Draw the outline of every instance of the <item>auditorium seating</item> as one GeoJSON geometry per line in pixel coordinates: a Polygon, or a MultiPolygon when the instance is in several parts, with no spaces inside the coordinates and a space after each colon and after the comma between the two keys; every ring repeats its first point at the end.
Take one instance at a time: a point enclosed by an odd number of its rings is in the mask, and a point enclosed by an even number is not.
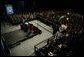
{"type": "MultiPolygon", "coordinates": [[[[38,46],[42,43],[37,44],[35,47],[35,52],[36,56],[73,56],[80,55],[75,53],[77,53],[76,50],[77,48],[78,50],[78,44],[80,44],[79,46],[81,46],[80,40],[81,38],[82,40],[82,38],[81,34],[83,33],[83,20],[82,16],[77,14],[77,15],[74,13],[66,14],[68,13],[64,14],[63,12],[63,15],[58,15],[60,16],[58,19],[58,21],[57,22],[61,24],[59,25],[64,25],[68,27],[66,29],[62,29],[62,27],[60,26],[57,28],[61,28],[61,32],[59,29],[54,35],[55,36],[53,36],[48,39],[47,40],[46,42],[48,43],[44,46],[39,48],[38,46]],[[81,33],[79,33],[80,32],[81,30],[81,33]],[[63,16],[62,18],[61,16],[63,16]]],[[[41,14],[41,18],[43,16],[43,17],[45,21],[49,21],[48,17],[45,16],[47,16],[46,12],[44,12],[42,16],[42,13],[41,14]],[[46,19],[48,20],[45,20],[46,19]]],[[[53,18],[50,19],[53,20],[53,18]]]]}
{"type": "Polygon", "coordinates": [[[35,19],[35,12],[33,13],[26,13],[16,14],[8,16],[9,18],[10,23],[13,24],[18,24],[24,21],[29,21],[35,19]]]}

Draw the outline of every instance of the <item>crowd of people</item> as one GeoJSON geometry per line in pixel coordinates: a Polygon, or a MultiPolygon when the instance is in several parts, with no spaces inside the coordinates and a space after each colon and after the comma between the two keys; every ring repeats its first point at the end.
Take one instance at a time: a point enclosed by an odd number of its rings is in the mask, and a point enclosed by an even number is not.
{"type": "MultiPolygon", "coordinates": [[[[51,25],[53,29],[53,35],[56,35],[52,38],[47,40],[47,45],[46,45],[39,49],[35,50],[35,54],[38,56],[72,56],[73,54],[74,52],[75,54],[77,47],[78,49],[78,45],[77,41],[78,43],[80,39],[84,37],[82,37],[83,31],[83,16],[79,14],[73,12],[67,11],[62,11],[48,10],[48,11],[46,10],[44,11],[37,12],[31,13],[27,13],[17,14],[11,15],[9,16],[10,20],[10,22],[14,24],[15,23],[20,23],[18,22],[25,23],[27,21],[36,19],[41,21],[42,22],[46,23],[47,25],[51,25]]],[[[40,35],[41,33],[41,31],[37,29],[35,29],[32,31],[35,31],[39,33],[40,35]]],[[[31,24],[31,29],[32,29],[32,25],[31,24]]],[[[79,46],[81,45],[80,43],[79,46]]]]}
{"type": "Polygon", "coordinates": [[[35,18],[35,13],[20,13],[22,14],[18,14],[10,15],[9,18],[11,19],[9,19],[11,23],[16,24],[18,23],[19,25],[19,23],[31,20],[35,18]]]}
{"type": "Polygon", "coordinates": [[[53,34],[55,34],[59,30],[59,28],[61,26],[61,24],[65,24],[66,26],[70,26],[67,28],[67,31],[68,33],[74,33],[72,31],[76,30],[75,33],[77,33],[79,31],[80,32],[80,28],[83,29],[81,28],[83,25],[82,24],[83,23],[83,16],[79,14],[76,14],[74,12],[71,11],[68,11],[68,10],[67,11],[56,11],[56,10],[49,10],[47,11],[46,9],[45,11],[40,11],[40,12],[33,12],[33,13],[30,13],[30,12],[29,13],[20,13],[20,14],[14,14],[14,15],[11,15],[9,16],[10,18],[9,19],[12,24],[23,23],[26,21],[37,19],[40,20],[41,22],[44,22],[45,24],[47,24],[47,25],[51,25],[53,29],[53,34]],[[75,25],[74,27],[73,25],[75,25]],[[72,26],[73,26],[73,27],[72,26]],[[79,26],[79,27],[78,27],[79,26]]]}
{"type": "MultiPolygon", "coordinates": [[[[83,16],[82,15],[68,12],[66,14],[58,15],[60,16],[55,24],[57,24],[58,25],[57,22],[61,25],[59,26],[58,26],[58,30],[56,31],[56,29],[53,30],[57,32],[54,33],[54,36],[55,34],[54,38],[49,39],[47,40],[47,44],[41,48],[40,48],[36,50],[35,49],[35,54],[38,56],[71,56],[80,55],[76,52],[79,52],[76,50],[80,47],[78,46],[82,46],[81,45],[80,41],[81,43],[80,39],[83,39],[82,35],[83,33],[83,16]]],[[[47,17],[48,15],[49,19],[53,20],[53,18],[53,17],[52,18],[45,12],[44,12],[43,16],[42,13],[40,14],[42,18],[42,15],[44,19],[45,17],[48,21],[48,19],[47,17]]],[[[53,14],[56,14],[52,12],[52,14],[50,12],[50,15],[51,16],[54,16],[53,14]]],[[[54,27],[56,26],[57,27],[56,25],[52,28],[56,28],[54,27]]],[[[83,55],[81,52],[80,53],[83,55]]]]}
{"type": "Polygon", "coordinates": [[[72,33],[73,34],[78,33],[76,32],[81,32],[83,24],[82,25],[83,21],[83,16],[79,14],[76,14],[72,11],[67,11],[69,10],[65,11],[61,11],[51,10],[44,10],[44,11],[29,13],[31,12],[27,13],[23,13],[11,15],[9,16],[10,18],[9,19],[12,24],[23,23],[26,21],[37,19],[41,21],[42,22],[43,22],[48,25],[52,26],[53,30],[53,35],[58,31],[60,26],[63,24],[67,26],[68,26],[67,31],[67,33],[72,33]],[[75,33],[74,32],[75,29],[75,33]],[[79,26],[79,27],[78,28],[78,26],[79,26]],[[80,31],[80,29],[81,29],[81,30],[80,31]]]}

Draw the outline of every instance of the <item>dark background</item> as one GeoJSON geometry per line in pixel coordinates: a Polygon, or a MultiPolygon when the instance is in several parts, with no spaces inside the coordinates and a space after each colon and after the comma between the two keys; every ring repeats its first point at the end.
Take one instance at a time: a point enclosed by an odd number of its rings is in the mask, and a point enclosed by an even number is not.
{"type": "Polygon", "coordinates": [[[46,9],[44,10],[50,10],[54,9],[59,10],[70,9],[74,9],[72,10],[79,12],[77,13],[82,13],[83,9],[82,1],[79,1],[75,0],[77,1],[73,0],[65,0],[67,1],[63,0],[24,0],[20,1],[12,0],[14,1],[7,0],[6,1],[2,1],[0,2],[0,6],[1,10],[0,8],[2,14],[6,14],[6,12],[5,5],[8,4],[12,4],[13,5],[14,13],[18,13],[27,12],[37,11],[46,9]]]}

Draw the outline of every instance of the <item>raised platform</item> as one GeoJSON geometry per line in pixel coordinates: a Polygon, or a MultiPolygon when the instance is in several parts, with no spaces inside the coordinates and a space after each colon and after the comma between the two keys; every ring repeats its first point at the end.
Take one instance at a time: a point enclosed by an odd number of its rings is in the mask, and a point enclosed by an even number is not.
{"type": "Polygon", "coordinates": [[[23,32],[25,31],[18,29],[20,30],[16,30],[8,33],[3,34],[3,36],[7,43],[9,47],[13,47],[19,44],[21,43],[19,42],[25,41],[23,40],[29,39],[35,36],[36,35],[40,34],[41,33],[38,33],[42,31],[40,30],[36,27],[32,25],[33,26],[33,30],[38,30],[38,32],[36,31],[32,32],[31,30],[28,32],[23,32]]]}

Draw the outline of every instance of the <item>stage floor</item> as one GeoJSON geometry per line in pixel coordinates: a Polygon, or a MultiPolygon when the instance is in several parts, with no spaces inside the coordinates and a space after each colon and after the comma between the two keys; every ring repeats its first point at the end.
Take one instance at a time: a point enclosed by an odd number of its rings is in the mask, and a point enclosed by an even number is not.
{"type": "MultiPolygon", "coordinates": [[[[42,32],[42,34],[39,34],[33,37],[26,40],[22,42],[20,42],[20,45],[18,45],[10,49],[11,53],[11,56],[33,56],[34,54],[34,46],[39,43],[47,39],[52,36],[53,29],[45,24],[37,20],[33,20],[33,21],[28,22],[32,24],[37,27],[38,27],[38,30],[39,28],[42,32]]],[[[23,37],[22,34],[21,36],[23,37]]],[[[18,29],[18,28],[17,27],[17,29],[18,29]]],[[[21,30],[21,32],[22,32],[22,31],[21,30]]]]}

